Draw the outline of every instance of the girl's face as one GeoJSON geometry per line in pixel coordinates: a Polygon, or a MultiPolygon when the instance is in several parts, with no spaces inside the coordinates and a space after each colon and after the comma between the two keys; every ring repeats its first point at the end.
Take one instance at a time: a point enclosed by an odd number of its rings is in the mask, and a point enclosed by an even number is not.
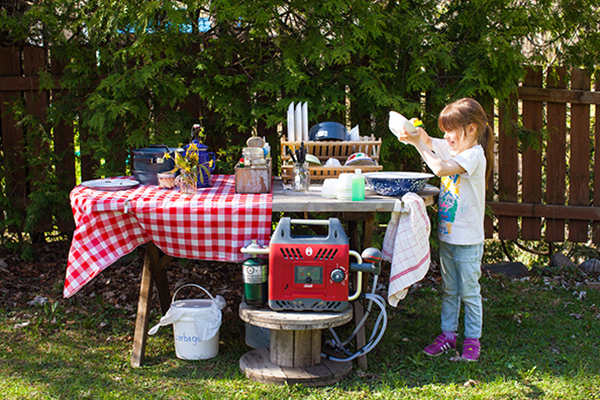
{"type": "Polygon", "coordinates": [[[466,129],[458,128],[444,133],[444,138],[448,143],[450,147],[454,152],[459,153],[474,146],[477,142],[476,135],[476,128],[474,124],[470,124],[466,129]]]}

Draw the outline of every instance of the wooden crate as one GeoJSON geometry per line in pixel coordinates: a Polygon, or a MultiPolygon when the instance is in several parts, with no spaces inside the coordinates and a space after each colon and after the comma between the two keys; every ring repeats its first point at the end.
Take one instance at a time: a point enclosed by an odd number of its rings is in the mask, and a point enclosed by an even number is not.
{"type": "Polygon", "coordinates": [[[271,160],[267,159],[267,165],[259,167],[243,167],[235,166],[235,189],[236,193],[269,193],[271,190],[272,175],[271,170],[271,160]]]}
{"type": "MultiPolygon", "coordinates": [[[[341,167],[327,167],[309,164],[311,181],[322,181],[329,178],[336,178],[341,173],[353,173],[355,169],[361,169],[363,173],[379,171],[384,168],[379,165],[370,166],[360,165],[343,166],[346,160],[351,155],[358,152],[365,153],[377,163],[379,162],[379,155],[382,142],[371,135],[370,137],[362,137],[357,141],[332,141],[328,142],[314,141],[303,142],[307,149],[307,153],[317,156],[323,165],[324,165],[329,158],[337,158],[342,165],[341,167]]],[[[291,181],[293,165],[287,163],[290,157],[287,151],[288,147],[294,154],[296,149],[300,148],[301,142],[296,140],[292,142],[281,140],[281,151],[282,167],[281,176],[285,183],[291,181]]]]}

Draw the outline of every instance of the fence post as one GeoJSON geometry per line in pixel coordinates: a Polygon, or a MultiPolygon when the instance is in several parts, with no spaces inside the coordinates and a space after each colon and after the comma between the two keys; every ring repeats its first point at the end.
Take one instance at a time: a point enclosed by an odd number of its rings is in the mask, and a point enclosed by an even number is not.
{"type": "MultiPolygon", "coordinates": [[[[529,131],[529,135],[536,135],[536,137],[530,139],[529,143],[523,144],[522,165],[522,202],[540,204],[542,200],[542,143],[541,138],[537,136],[542,129],[543,121],[543,106],[541,101],[532,101],[526,100],[522,102],[523,118],[522,120],[524,128],[529,131]]],[[[521,235],[521,239],[526,240],[541,240],[541,218],[522,217],[521,235]]],[[[528,67],[526,76],[522,86],[542,88],[542,72],[541,67],[528,67]]]]}
{"type": "MultiPolygon", "coordinates": [[[[0,91],[0,110],[2,121],[2,147],[4,158],[4,163],[3,167],[6,174],[6,178],[4,191],[10,202],[14,208],[9,210],[2,210],[8,212],[16,212],[24,215],[27,197],[26,190],[26,171],[24,166],[23,149],[23,132],[22,128],[16,126],[11,111],[14,101],[22,99],[21,91],[16,90],[12,91],[0,91]]],[[[21,75],[21,49],[17,46],[10,47],[0,47],[0,76],[12,77],[21,75]]],[[[17,232],[22,232],[22,226],[18,227],[12,227],[17,232]]],[[[9,220],[13,216],[9,214],[8,216],[9,220]]]]}
{"type": "MultiPolygon", "coordinates": [[[[513,123],[518,119],[517,100],[508,100],[505,104],[501,104],[499,112],[499,139],[498,156],[499,162],[498,197],[500,202],[518,202],[518,184],[519,180],[518,171],[518,142],[513,123]]],[[[500,239],[517,240],[519,235],[518,222],[517,217],[509,216],[498,216],[498,230],[500,239]]]]}
{"type": "MultiPolygon", "coordinates": [[[[564,205],[566,197],[566,130],[567,107],[565,102],[547,102],[547,129],[548,133],[547,146],[546,185],[546,204],[555,205],[564,205]]],[[[562,242],[565,238],[565,219],[546,218],[546,232],[545,239],[549,242],[562,242]]],[[[547,88],[567,89],[567,85],[565,80],[566,74],[566,68],[554,68],[548,71],[547,80],[547,88]]]]}
{"type": "MultiPolygon", "coordinates": [[[[571,139],[570,176],[569,205],[574,206],[589,206],[590,164],[591,155],[590,152],[590,108],[589,104],[571,104],[571,129],[570,133],[571,139]]],[[[569,242],[587,242],[588,238],[588,221],[574,220],[569,222],[569,242]]],[[[591,81],[584,71],[579,69],[572,69],[571,86],[571,90],[590,90],[591,81]]]]}

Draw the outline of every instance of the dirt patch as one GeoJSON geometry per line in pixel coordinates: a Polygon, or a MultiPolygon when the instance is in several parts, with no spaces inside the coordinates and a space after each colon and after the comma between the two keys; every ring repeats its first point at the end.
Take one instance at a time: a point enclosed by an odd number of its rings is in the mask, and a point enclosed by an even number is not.
{"type": "MultiPolygon", "coordinates": [[[[132,253],[122,258],[104,270],[87,284],[77,293],[69,299],[63,299],[63,292],[70,242],[64,241],[44,244],[38,250],[35,261],[23,261],[16,254],[0,252],[0,295],[0,306],[6,310],[17,307],[22,308],[39,296],[47,298],[48,302],[66,302],[73,301],[88,302],[99,296],[106,303],[135,310],[137,306],[144,253],[143,245],[132,253]]],[[[227,301],[226,313],[236,311],[241,300],[243,291],[241,264],[179,259],[173,259],[166,266],[171,291],[187,283],[194,283],[203,287],[213,295],[222,295],[227,301]]],[[[197,288],[183,288],[176,298],[196,298],[205,297],[197,288]]],[[[152,300],[158,308],[158,300],[156,294],[152,300]]]]}

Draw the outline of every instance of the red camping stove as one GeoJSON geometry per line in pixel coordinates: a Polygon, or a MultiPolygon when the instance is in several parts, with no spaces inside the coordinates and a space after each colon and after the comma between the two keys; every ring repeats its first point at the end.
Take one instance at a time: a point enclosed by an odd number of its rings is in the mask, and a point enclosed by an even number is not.
{"type": "Polygon", "coordinates": [[[303,310],[326,311],[343,311],[348,305],[349,297],[348,293],[349,257],[350,253],[348,240],[341,223],[336,217],[328,220],[292,220],[288,218],[282,218],[272,236],[269,248],[269,283],[268,287],[269,307],[274,310],[303,310]],[[296,236],[291,233],[291,223],[308,225],[313,224],[326,225],[329,229],[328,236],[296,236]]]}

